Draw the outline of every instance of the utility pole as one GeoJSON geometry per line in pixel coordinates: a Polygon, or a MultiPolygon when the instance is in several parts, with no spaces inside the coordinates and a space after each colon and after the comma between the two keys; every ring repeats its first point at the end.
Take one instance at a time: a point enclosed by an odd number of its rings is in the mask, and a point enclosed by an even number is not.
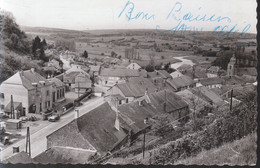
{"type": "MultiPolygon", "coordinates": [[[[145,156],[145,140],[146,130],[146,126],[144,130],[143,144],[143,160],[145,156]]],[[[145,118],[144,121],[145,126],[146,125],[148,121],[148,118],[145,118]]]]}
{"type": "Polygon", "coordinates": [[[152,152],[149,152],[150,156],[149,163],[151,165],[152,160],[151,156],[152,158],[152,152]]]}
{"type": "Polygon", "coordinates": [[[14,119],[15,118],[14,113],[14,106],[13,99],[13,95],[11,95],[11,106],[10,104],[11,108],[10,111],[11,109],[11,118],[14,119]]]}
{"type": "Polygon", "coordinates": [[[167,99],[166,94],[166,89],[165,91],[165,95],[164,108],[164,112],[166,112],[166,103],[167,99]]]}
{"type": "Polygon", "coordinates": [[[79,92],[80,90],[79,85],[79,81],[78,84],[78,99],[79,97],[79,92]]]}
{"type": "Polygon", "coordinates": [[[233,94],[233,90],[232,88],[231,93],[230,106],[230,112],[232,109],[232,102],[233,94]]]}
{"type": "Polygon", "coordinates": [[[144,131],[143,144],[143,160],[145,156],[145,140],[146,128],[144,131]]]}
{"type": "Polygon", "coordinates": [[[26,153],[30,155],[28,156],[31,156],[31,149],[30,138],[30,134],[29,127],[27,127],[27,131],[26,140],[26,153]]]}

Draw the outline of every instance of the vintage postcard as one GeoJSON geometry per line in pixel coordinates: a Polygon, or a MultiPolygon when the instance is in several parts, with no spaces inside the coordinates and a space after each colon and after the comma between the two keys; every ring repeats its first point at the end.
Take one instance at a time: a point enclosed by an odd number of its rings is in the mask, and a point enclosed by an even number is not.
{"type": "Polygon", "coordinates": [[[0,154],[1,164],[13,163],[54,164],[61,163],[65,164],[164,165],[256,165],[257,159],[257,120],[257,39],[257,1],[251,0],[94,0],[0,0],[0,127],[0,154]]]}

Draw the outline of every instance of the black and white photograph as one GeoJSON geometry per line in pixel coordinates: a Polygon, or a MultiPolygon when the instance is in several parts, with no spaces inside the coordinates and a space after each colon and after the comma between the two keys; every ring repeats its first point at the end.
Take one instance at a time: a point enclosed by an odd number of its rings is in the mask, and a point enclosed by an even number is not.
{"type": "Polygon", "coordinates": [[[77,0],[0,0],[0,164],[59,164],[114,165],[181,165],[256,166],[257,162],[257,52],[257,0],[77,0]]]}

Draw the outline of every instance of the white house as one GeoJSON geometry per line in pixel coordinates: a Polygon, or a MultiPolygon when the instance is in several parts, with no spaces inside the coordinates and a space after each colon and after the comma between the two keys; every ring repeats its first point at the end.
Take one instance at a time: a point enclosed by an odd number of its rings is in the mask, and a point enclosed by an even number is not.
{"type": "Polygon", "coordinates": [[[137,70],[141,69],[141,66],[136,63],[131,63],[125,68],[130,69],[137,70]]]}
{"type": "Polygon", "coordinates": [[[172,77],[173,78],[179,77],[184,75],[179,71],[177,70],[175,71],[170,74],[172,77]]]}
{"type": "Polygon", "coordinates": [[[47,111],[47,110],[52,108],[52,84],[46,79],[39,74],[34,71],[34,69],[23,71],[18,72],[3,82],[0,87],[0,93],[1,91],[3,98],[4,96],[4,106],[6,107],[11,101],[11,94],[13,98],[13,102],[20,103],[22,103],[22,109],[23,107],[22,114],[20,115],[25,115],[28,113],[39,113],[47,111]]]}

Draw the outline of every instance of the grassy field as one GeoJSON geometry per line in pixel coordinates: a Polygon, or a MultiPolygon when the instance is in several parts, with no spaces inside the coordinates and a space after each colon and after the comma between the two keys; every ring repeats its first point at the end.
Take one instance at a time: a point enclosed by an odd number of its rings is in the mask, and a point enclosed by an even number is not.
{"type": "Polygon", "coordinates": [[[174,163],[175,165],[179,164],[190,165],[232,165],[230,166],[237,165],[255,165],[256,163],[257,158],[256,151],[257,146],[256,141],[257,141],[257,137],[256,133],[248,135],[248,136],[236,141],[232,142],[233,143],[228,143],[218,148],[213,149],[208,151],[203,151],[200,153],[195,157],[188,158],[183,160],[180,160],[174,163]]]}

